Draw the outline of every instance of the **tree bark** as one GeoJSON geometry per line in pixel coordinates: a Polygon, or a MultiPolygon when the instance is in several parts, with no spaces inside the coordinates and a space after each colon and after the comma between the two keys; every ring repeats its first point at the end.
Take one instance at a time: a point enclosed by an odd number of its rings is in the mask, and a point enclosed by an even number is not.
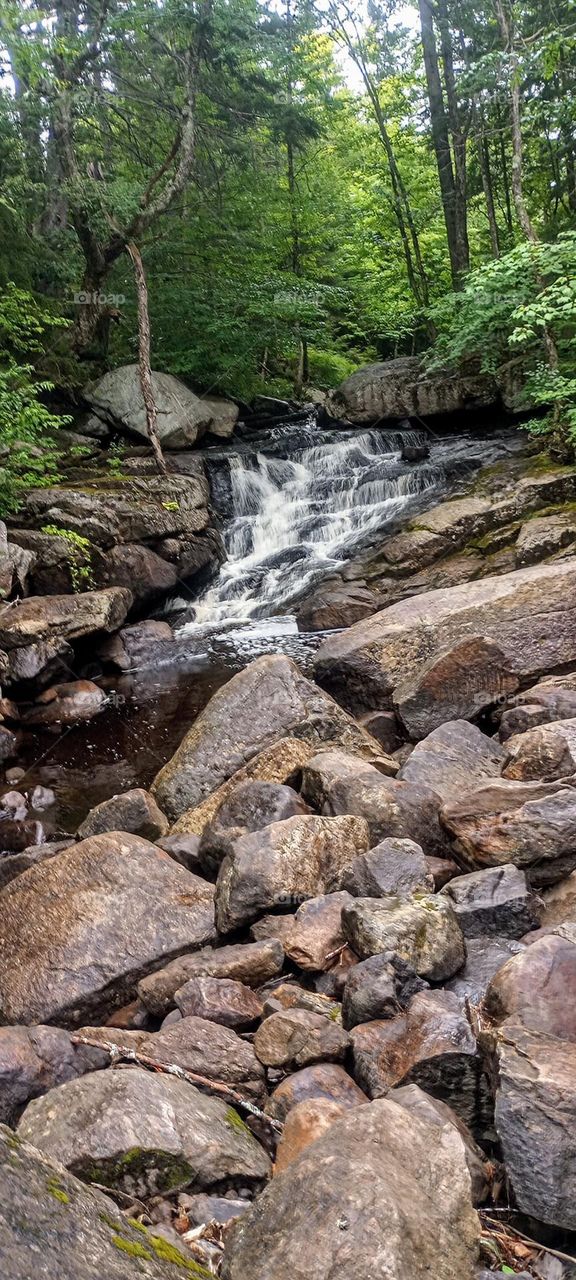
{"type": "Polygon", "coordinates": [[[485,201],[490,234],[491,251],[494,258],[500,258],[500,238],[495,205],[488,140],[486,136],[484,118],[481,106],[476,112],[478,121],[477,150],[483,190],[485,201]]]}
{"type": "Polygon", "coordinates": [[[511,180],[514,203],[519,224],[526,239],[537,244],[538,238],[530,218],[525,200],[523,182],[523,147],[521,126],[520,71],[518,55],[515,47],[512,20],[506,13],[503,0],[495,0],[496,11],[502,39],[505,49],[509,56],[510,78],[511,82],[510,91],[512,148],[511,180]]]}
{"type": "Polygon", "coordinates": [[[148,435],[158,470],[164,475],[168,472],[157,429],[157,411],[152,378],[150,346],[150,331],[147,284],[141,254],[135,243],[131,241],[126,247],[134,268],[138,306],[138,345],[140,382],[145,408],[148,435]]]}
{"type": "Polygon", "coordinates": [[[422,43],[431,121],[433,143],[436,159],[447,236],[453,286],[457,289],[461,286],[461,274],[469,268],[469,255],[467,249],[467,239],[462,233],[461,220],[458,215],[458,199],[451,151],[447,117],[440,74],[432,11],[430,0],[419,0],[419,7],[422,43]]]}
{"type": "Polygon", "coordinates": [[[458,259],[463,265],[461,270],[469,271],[470,259],[467,220],[467,134],[469,122],[465,124],[457,93],[452,38],[446,0],[437,0],[438,24],[440,35],[442,62],[446,95],[448,125],[452,144],[454,181],[454,217],[458,259]]]}

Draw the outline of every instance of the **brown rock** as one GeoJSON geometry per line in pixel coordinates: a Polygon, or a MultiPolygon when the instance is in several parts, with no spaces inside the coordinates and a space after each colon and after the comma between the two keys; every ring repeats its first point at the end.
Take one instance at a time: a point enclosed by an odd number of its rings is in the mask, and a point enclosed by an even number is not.
{"type": "Polygon", "coordinates": [[[175,1002],[185,1018],[190,1015],[212,1021],[233,1029],[244,1030],[251,1027],[261,1019],[263,1011],[262,1002],[250,988],[234,980],[205,977],[190,978],[175,994],[175,1002]]]}
{"type": "Polygon", "coordinates": [[[311,813],[309,808],[293,789],[282,784],[259,781],[247,781],[240,784],[228,795],[204,830],[200,842],[200,857],[203,865],[208,872],[216,875],[224,858],[231,850],[235,840],[250,832],[258,831],[269,825],[298,815],[311,813]]]}
{"type": "Polygon", "coordinates": [[[519,686],[518,676],[511,670],[507,657],[493,640],[482,636],[468,636],[438,651],[413,674],[408,675],[394,687],[394,704],[397,715],[412,739],[419,740],[449,721],[468,720],[504,695],[515,692],[519,686]]]}
{"type": "Polygon", "coordinates": [[[141,787],[114,796],[102,802],[90,811],[78,830],[78,838],[82,840],[92,836],[111,831],[131,832],[153,842],[166,833],[169,825],[165,815],[161,813],[152,796],[141,787]]]}
{"type": "MultiPolygon", "coordinates": [[[[408,1084],[395,1089],[391,1096],[393,1101],[432,1126],[441,1128],[448,1125],[456,1129],[463,1142],[465,1159],[471,1179],[473,1204],[477,1205],[486,1200],[490,1189],[488,1175],[482,1150],[475,1141],[469,1128],[450,1106],[426,1092],[415,1084],[408,1084]]],[[[494,1280],[494,1273],[489,1274],[494,1280]]]]}
{"type": "Polygon", "coordinates": [[[576,1042],[576,945],[567,939],[550,934],[541,938],[510,959],[495,973],[487,989],[484,1004],[487,1013],[498,1023],[512,1016],[526,1027],[545,1035],[576,1042]]]}
{"type": "Polygon", "coordinates": [[[461,795],[499,776],[506,759],[506,753],[501,746],[465,720],[461,719],[444,723],[415,745],[408,759],[401,767],[398,778],[404,781],[430,788],[439,796],[443,804],[459,799],[461,795]]]}
{"type": "Polygon", "coordinates": [[[334,954],[345,945],[341,919],[342,908],[352,900],[348,892],[337,892],[310,899],[300,905],[293,918],[291,926],[284,937],[283,943],[286,956],[302,970],[317,972],[330,968],[334,960],[334,954]]]}
{"type": "Polygon", "coordinates": [[[144,977],[138,984],[138,993],[147,1009],[156,1016],[162,1016],[175,1005],[175,994],[191,978],[205,976],[238,981],[254,989],[280,974],[284,961],[284,953],[281,945],[275,938],[247,944],[236,944],[222,947],[216,950],[207,947],[193,954],[181,955],[166,966],[144,977]]]}
{"type": "Polygon", "coordinates": [[[280,738],[270,747],[259,753],[245,766],[234,774],[205,800],[198,805],[185,811],[171,829],[173,834],[186,833],[202,835],[204,830],[221,806],[242,783],[252,780],[283,784],[300,777],[302,767],[316,752],[316,745],[294,737],[280,738]]]}
{"type": "Polygon", "coordinates": [[[576,873],[572,873],[567,879],[554,886],[542,895],[544,906],[541,922],[542,927],[547,927],[567,923],[576,923],[576,873]]]}
{"type": "Polygon", "coordinates": [[[393,897],[379,899],[359,898],[343,910],[342,916],[344,931],[355,953],[364,958],[384,952],[391,952],[407,963],[419,977],[432,981],[439,982],[451,977],[463,966],[465,958],[465,946],[462,932],[450,904],[441,895],[415,894],[407,900],[393,897]]]}
{"type": "Polygon", "coordinates": [[[508,759],[502,776],[512,779],[523,781],[541,780],[546,782],[576,774],[576,718],[539,726],[508,738],[506,744],[508,759]]]}
{"type": "Polygon", "coordinates": [[[321,1098],[307,1100],[295,1105],[288,1114],[283,1132],[277,1147],[274,1176],[282,1172],[308,1147],[325,1133],[335,1121],[346,1113],[342,1104],[321,1098]]]}
{"type": "Polygon", "coordinates": [[[0,1122],[13,1125],[28,1102],[63,1083],[97,1067],[108,1066],[108,1056],[98,1050],[73,1045],[67,1031],[58,1028],[40,1025],[31,1027],[17,1026],[0,1027],[0,1122]]]}
{"type": "Polygon", "coordinates": [[[90,680],[79,680],[53,686],[40,695],[36,704],[24,714],[23,721],[26,725],[43,726],[66,726],[91,719],[105,708],[107,697],[103,690],[90,680]]]}
{"type": "Polygon", "coordinates": [[[454,838],[456,852],[471,870],[512,863],[524,870],[531,884],[536,886],[552,884],[567,875],[576,865],[576,791],[572,785],[559,781],[547,783],[525,782],[502,779],[485,785],[444,806],[441,812],[442,823],[454,838]]]}
{"type": "Polygon", "coordinates": [[[323,1016],[304,1009],[294,1008],[271,1014],[259,1027],[254,1038],[254,1049],[259,1060],[267,1067],[295,1069],[324,1061],[342,1061],[349,1044],[349,1037],[339,1024],[323,1016]]]}
{"type": "Polygon", "coordinates": [[[274,1090],[265,1107],[267,1114],[278,1120],[283,1122],[293,1106],[309,1099],[325,1099],[337,1103],[345,1108],[357,1107],[367,1101],[366,1096],[342,1067],[337,1064],[323,1063],[307,1067],[289,1076],[274,1090]]]}

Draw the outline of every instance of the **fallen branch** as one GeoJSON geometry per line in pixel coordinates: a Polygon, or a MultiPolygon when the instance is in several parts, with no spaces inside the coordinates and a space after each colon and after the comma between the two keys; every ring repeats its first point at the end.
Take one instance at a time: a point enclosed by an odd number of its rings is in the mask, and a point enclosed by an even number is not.
{"type": "Polygon", "coordinates": [[[72,1044],[80,1044],[99,1049],[109,1054],[113,1065],[120,1061],[131,1062],[157,1072],[169,1074],[183,1080],[194,1087],[200,1087],[227,1098],[237,1109],[242,1109],[267,1125],[277,1134],[281,1134],[284,1126],[270,1117],[255,1104],[244,1098],[222,1082],[212,1080],[196,1073],[189,1072],[177,1065],[162,1063],[145,1054],[108,1042],[104,1042],[92,1037],[72,1033],[71,1038],[72,1044]]]}
{"type": "Polygon", "coordinates": [[[576,1257],[555,1249],[533,1239],[526,1235],[513,1225],[507,1223],[507,1230],[503,1229],[503,1224],[491,1219],[486,1212],[481,1210],[480,1217],[489,1225],[497,1229],[493,1233],[509,1239],[517,1236],[524,1243],[530,1246],[537,1251],[547,1253],[563,1261],[576,1264],[576,1257]]]}

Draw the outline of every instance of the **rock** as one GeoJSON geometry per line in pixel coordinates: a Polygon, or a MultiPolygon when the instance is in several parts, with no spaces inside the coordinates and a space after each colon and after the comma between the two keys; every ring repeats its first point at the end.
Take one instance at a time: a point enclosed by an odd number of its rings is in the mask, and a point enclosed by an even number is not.
{"type": "Polygon", "coordinates": [[[150,548],[136,544],[120,544],[111,548],[105,555],[100,579],[108,585],[126,587],[130,589],[135,600],[141,606],[150,604],[165,595],[175,587],[178,581],[178,575],[175,567],[150,548]]]}
{"type": "Polygon", "coordinates": [[[438,983],[453,976],[464,964],[466,951],[462,932],[452,908],[444,897],[424,894],[414,894],[409,900],[392,897],[380,899],[357,898],[342,913],[344,931],[353,950],[362,958],[385,952],[392,952],[409,965],[419,977],[438,983]]]}
{"type": "MultiPolygon", "coordinates": [[[[119,1211],[115,1203],[99,1191],[84,1185],[57,1163],[22,1141],[9,1129],[2,1127],[0,1131],[0,1167],[2,1171],[3,1199],[0,1221],[0,1253],[2,1257],[4,1280],[27,1280],[41,1268],[43,1280],[116,1280],[169,1280],[173,1279],[178,1249],[167,1252],[164,1241],[139,1224],[136,1228],[119,1211]]],[[[189,1268],[190,1254],[181,1253],[181,1268],[189,1268]]]]}
{"type": "Polygon", "coordinates": [[[155,841],[159,847],[169,854],[174,860],[191,872],[196,873],[201,872],[201,864],[199,856],[199,837],[192,835],[176,835],[165,836],[155,841]]]}
{"type": "Polygon", "coordinates": [[[339,888],[343,871],[369,844],[368,829],[364,820],[353,817],[325,818],[303,815],[272,824],[261,831],[246,835],[236,841],[221,867],[216,887],[216,916],[219,933],[227,933],[252,921],[267,909],[296,905],[304,900],[339,888]]]}
{"type": "Polygon", "coordinates": [[[99,657],[123,671],[152,665],[161,655],[170,654],[174,644],[174,636],[169,623],[151,619],[149,619],[123,628],[99,647],[99,657]]]}
{"type": "Polygon", "coordinates": [[[322,631],[328,631],[347,627],[371,615],[378,609],[380,601],[377,595],[366,587],[351,583],[338,586],[321,587],[307,597],[298,610],[297,617],[299,631],[304,633],[322,631]]]}
{"type": "Polygon", "coordinates": [[[498,1044],[499,1087],[496,1097],[495,1123],[514,1197],[520,1211],[542,1222],[567,1230],[576,1229],[576,1189],[574,1171],[574,1112],[576,1105],[576,1045],[512,1023],[506,1025],[498,1044]]]}
{"type": "Polygon", "coordinates": [[[191,978],[204,976],[234,980],[256,988],[275,977],[281,972],[285,960],[282,945],[274,939],[247,944],[238,944],[220,947],[216,950],[205,948],[193,954],[182,955],[163,968],[149,974],[138,983],[138,993],[147,1009],[156,1016],[162,1016],[175,1005],[175,994],[191,978]]]}
{"type": "Polygon", "coordinates": [[[173,834],[190,833],[201,835],[223,803],[243,782],[253,780],[284,784],[295,784],[300,777],[302,767],[316,752],[316,745],[296,738],[281,738],[270,747],[259,753],[244,767],[235,773],[205,800],[184,812],[171,829],[173,834]]]}
{"type": "Polygon", "coordinates": [[[501,867],[489,869],[454,878],[442,891],[450,901],[466,938],[493,935],[520,939],[525,933],[539,926],[542,910],[542,902],[528,887],[525,874],[511,863],[501,867]]]}
{"type": "Polygon", "coordinates": [[[243,984],[230,979],[221,979],[204,976],[189,979],[176,993],[175,997],[177,1005],[184,1017],[191,1015],[209,1020],[233,1029],[245,1030],[251,1027],[261,1019],[263,1011],[262,1002],[250,988],[243,984]]]}
{"type": "Polygon", "coordinates": [[[445,886],[451,879],[460,874],[460,869],[457,863],[451,859],[430,857],[428,855],[425,860],[429,872],[433,878],[435,891],[437,892],[445,886]]]}
{"type": "Polygon", "coordinates": [[[294,1106],[309,1099],[322,1099],[337,1103],[345,1108],[357,1107],[367,1101],[366,1096],[342,1067],[337,1064],[323,1063],[307,1067],[285,1078],[274,1091],[266,1104],[266,1113],[282,1123],[294,1106]]]}
{"type": "Polygon", "coordinates": [[[426,852],[435,853],[445,847],[446,842],[438,822],[439,799],[432,790],[384,776],[368,762],[349,755],[342,751],[324,751],[313,757],[305,766],[303,772],[302,792],[306,800],[326,814],[335,815],[354,814],[367,821],[372,846],[390,836],[416,841],[426,852]]]}
{"type": "Polygon", "coordinates": [[[570,512],[559,514],[533,517],[522,525],[517,538],[515,548],[516,560],[519,567],[536,563],[567,546],[576,539],[576,521],[570,512]]]}
{"type": "Polygon", "coordinates": [[[455,720],[442,724],[417,743],[399,772],[397,779],[430,788],[441,798],[443,804],[459,799],[463,792],[472,792],[474,787],[499,776],[506,759],[506,753],[501,746],[465,720],[455,720]]]}
{"type": "Polygon", "coordinates": [[[0,817],[0,851],[5,854],[16,853],[20,854],[33,842],[39,844],[43,843],[45,839],[45,834],[41,823],[31,818],[17,817],[7,816],[9,817],[0,817]]]}
{"type": "Polygon", "coordinates": [[[357,424],[379,422],[391,419],[422,418],[490,406],[497,402],[498,396],[496,385],[488,374],[468,375],[445,371],[431,371],[424,368],[418,356],[401,356],[391,360],[367,365],[354,372],[328,397],[327,410],[333,416],[357,424]]]}
{"type": "Polygon", "coordinates": [[[75,843],[71,837],[58,841],[47,841],[43,843],[26,847],[20,852],[0,856],[0,889],[25,871],[39,862],[55,856],[75,843]]]}
{"type": "Polygon", "coordinates": [[[543,937],[507,961],[493,976],[487,989],[484,1001],[486,1012],[498,1023],[512,1016],[528,1028],[559,1039],[576,1042],[576,1009],[574,1001],[574,992],[576,988],[576,945],[572,941],[551,934],[543,937]]]}
{"type": "Polygon", "coordinates": [[[184,738],[176,753],[155,778],[152,789],[159,806],[174,820],[186,810],[196,806],[256,755],[280,738],[291,735],[318,743],[331,742],[366,755],[378,754],[378,749],[370,738],[337,704],[303,676],[292,660],[280,655],[270,655],[252,662],[215,693],[184,738]]]}
{"type": "Polygon", "coordinates": [[[151,1018],[145,1007],[139,999],[134,999],[130,1003],[115,1010],[106,1021],[106,1026],[124,1030],[145,1030],[150,1028],[151,1018]]]}
{"type": "Polygon", "coordinates": [[[411,840],[389,837],[353,861],[342,880],[343,886],[353,896],[374,898],[388,895],[409,896],[415,889],[434,890],[433,876],[427,867],[427,860],[420,845],[411,840]]]}
{"type": "Polygon", "coordinates": [[[501,716],[499,733],[501,740],[505,741],[513,735],[523,733],[527,730],[552,721],[573,720],[576,716],[576,690],[562,685],[562,677],[558,677],[556,684],[553,679],[542,682],[516,695],[501,716]]]}
{"type": "Polygon", "coordinates": [[[284,820],[299,814],[310,813],[308,806],[292,788],[281,784],[261,781],[246,781],[238,785],[224,800],[212,819],[205,828],[200,841],[200,857],[203,865],[208,872],[217,874],[224,857],[230,852],[236,839],[250,832],[259,831],[272,823],[284,820]]]}
{"type": "Polygon", "coordinates": [[[406,671],[415,678],[430,658],[471,636],[493,634],[511,672],[524,678],[576,661],[576,627],[573,601],[576,578],[576,559],[568,559],[421,594],[397,603],[324,642],[318,652],[314,669],[321,683],[355,711],[390,708],[406,671]]]}
{"type": "Polygon", "coordinates": [[[469,1125],[473,1126],[477,1120],[481,1065],[475,1039],[459,999],[454,993],[443,991],[421,991],[414,995],[405,1012],[392,1019],[362,1023],[351,1030],[354,1079],[371,1098],[384,1096],[390,1088],[405,1083],[415,1083],[425,1091],[445,1102],[469,1125]]]}
{"type": "Polygon", "coordinates": [[[405,1280],[471,1280],[478,1249],[479,1225],[471,1204],[470,1179],[460,1137],[451,1129],[434,1129],[387,1098],[359,1109],[335,1122],[325,1135],[303,1151],[281,1176],[274,1179],[253,1208],[232,1227],[224,1264],[223,1280],[300,1280],[313,1275],[316,1280],[325,1280],[338,1274],[349,1280],[369,1280],[378,1275],[405,1280]]]}
{"type": "Polygon", "coordinates": [[[223,397],[213,396],[202,396],[201,400],[211,414],[211,419],[208,430],[211,434],[221,438],[227,439],[232,436],[239,416],[239,408],[234,402],[223,397]]]}
{"type": "Polygon", "coordinates": [[[294,981],[287,981],[273,987],[264,1002],[264,1017],[269,1017],[274,1013],[281,1012],[286,1009],[302,1009],[340,1021],[340,1005],[324,994],[308,990],[300,986],[294,981]]]}
{"type": "Polygon", "coordinates": [[[0,723],[0,763],[15,756],[17,752],[18,741],[15,733],[14,733],[4,725],[0,723]]]}
{"type": "Polygon", "coordinates": [[[108,1064],[108,1056],[101,1051],[83,1046],[74,1046],[67,1032],[58,1028],[40,1025],[31,1027],[17,1026],[0,1026],[0,1122],[14,1125],[25,1105],[32,1099],[88,1071],[108,1064]]]}
{"type": "Polygon", "coordinates": [[[15,680],[34,675],[46,667],[55,654],[68,651],[66,642],[98,631],[112,631],[121,625],[132,602],[131,592],[117,587],[105,590],[86,592],[76,595],[32,597],[22,601],[18,607],[4,611],[0,620],[0,647],[8,652],[10,678],[15,680]]]}
{"type": "Polygon", "coordinates": [[[169,825],[165,815],[161,813],[153,797],[142,788],[138,788],[110,797],[91,810],[78,829],[78,839],[83,840],[92,836],[112,831],[129,832],[153,842],[166,834],[169,825]]]}
{"type": "Polygon", "coordinates": [[[503,771],[504,777],[521,781],[543,780],[550,781],[564,777],[570,777],[576,773],[576,719],[541,725],[508,738],[506,744],[508,760],[503,771]]]}
{"type": "Polygon", "coordinates": [[[282,938],[285,954],[300,970],[318,972],[331,968],[335,954],[345,944],[341,921],[342,908],[352,900],[348,892],[336,892],[309,899],[301,904],[293,917],[289,917],[288,926],[282,938]]]}
{"type": "MultiPolygon", "coordinates": [[[[481,1204],[488,1197],[489,1183],[482,1150],[475,1141],[468,1127],[452,1108],[438,1098],[434,1097],[415,1084],[409,1084],[394,1089],[392,1100],[410,1113],[415,1115],[434,1127],[452,1126],[459,1134],[463,1144],[465,1158],[472,1184],[472,1200],[475,1205],[481,1204]]],[[[494,1273],[490,1272],[490,1280],[494,1280],[494,1273]]]]}
{"type": "Polygon", "coordinates": [[[103,690],[90,680],[78,680],[52,686],[39,695],[35,705],[23,714],[23,721],[26,726],[66,726],[89,720],[102,711],[107,703],[107,697],[103,690]]]}
{"type": "Polygon", "coordinates": [[[554,886],[542,895],[544,907],[540,922],[543,927],[552,927],[559,924],[576,922],[576,873],[572,873],[567,879],[554,886]]]}
{"type": "Polygon", "coordinates": [[[91,1013],[109,1011],[132,995],[140,977],[183,951],[203,946],[214,938],[213,886],[187,872],[156,847],[131,834],[113,833],[94,836],[29,869],[3,889],[0,895],[0,962],[1,1016],[4,1021],[77,1023],[91,1013]]]}
{"type": "Polygon", "coordinates": [[[345,1113],[343,1106],[336,1102],[321,1098],[314,1098],[297,1103],[288,1114],[283,1132],[278,1143],[274,1168],[274,1177],[282,1172],[307,1148],[327,1131],[337,1119],[341,1118],[345,1113]]]}
{"type": "Polygon", "coordinates": [[[401,729],[395,713],[391,711],[377,711],[368,713],[361,717],[362,725],[370,735],[378,741],[385,752],[392,753],[402,746],[401,729]]]}
{"type": "MultiPolygon", "coordinates": [[[[190,448],[209,429],[215,415],[209,403],[198,397],[181,381],[169,374],[154,372],[152,376],[154,393],[158,414],[158,433],[163,446],[168,449],[190,448]]],[[[148,439],[145,408],[142,396],[138,364],[118,367],[84,388],[83,395],[93,412],[106,424],[129,435],[135,435],[148,439]]]]}
{"type": "Polygon", "coordinates": [[[576,865],[576,789],[568,782],[524,782],[502,779],[484,785],[445,805],[441,812],[442,824],[454,837],[454,847],[463,863],[473,869],[512,863],[524,870],[532,886],[547,886],[566,876],[576,865]]]}
{"type": "Polygon", "coordinates": [[[522,943],[503,938],[487,936],[466,939],[466,961],[455,977],[448,982],[445,989],[453,992],[463,1001],[467,999],[475,1006],[481,1002],[492,977],[506,962],[510,957],[522,953],[525,949],[522,943]]]}
{"type": "Polygon", "coordinates": [[[243,1199],[232,1199],[200,1193],[193,1196],[183,1193],[179,1198],[179,1206],[184,1209],[190,1226],[199,1226],[213,1222],[224,1225],[231,1221],[250,1208],[251,1202],[243,1199]]]}
{"type": "Polygon", "coordinates": [[[186,1082],[164,1074],[153,1074],[138,1067],[121,1071],[107,1069],[64,1084],[29,1104],[18,1126],[18,1136],[33,1143],[50,1158],[58,1158],[72,1172],[88,1181],[96,1181],[140,1197],[165,1193],[184,1186],[196,1191],[239,1184],[258,1187],[270,1173],[269,1159],[235,1111],[220,1100],[201,1093],[186,1082]]]}
{"type": "Polygon", "coordinates": [[[417,976],[408,964],[391,951],[372,956],[352,967],[347,976],[343,992],[342,1009],[342,1023],[347,1031],[359,1024],[394,1017],[406,1006],[416,992],[427,987],[427,983],[417,976]]]}
{"type": "Polygon", "coordinates": [[[482,636],[468,636],[438,651],[413,674],[408,675],[396,685],[394,692],[394,705],[398,716],[412,739],[417,740],[424,737],[450,720],[471,718],[506,694],[515,692],[519,686],[519,679],[510,669],[504,653],[492,640],[482,636]]]}
{"type": "MultiPolygon", "coordinates": [[[[100,479],[77,488],[66,485],[33,490],[26,495],[23,517],[30,523],[55,526],[88,539],[89,544],[106,550],[117,544],[159,544],[163,539],[184,537],[188,539],[207,532],[210,524],[209,489],[201,462],[196,460],[193,473],[183,476],[153,474],[100,479]]],[[[102,560],[89,552],[88,566],[97,575],[102,560]]]]}
{"type": "Polygon", "coordinates": [[[349,1037],[339,1024],[324,1016],[305,1009],[292,1008],[271,1014],[261,1024],[254,1037],[254,1049],[259,1060],[266,1066],[293,1070],[324,1061],[342,1061],[349,1045],[349,1037]]]}

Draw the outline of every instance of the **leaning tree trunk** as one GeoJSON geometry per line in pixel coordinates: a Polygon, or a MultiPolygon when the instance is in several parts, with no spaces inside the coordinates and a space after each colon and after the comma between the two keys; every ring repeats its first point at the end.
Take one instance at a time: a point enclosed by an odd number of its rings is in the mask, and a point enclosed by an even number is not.
{"type": "Polygon", "coordinates": [[[141,254],[135,242],[129,242],[126,247],[133,264],[137,292],[138,312],[138,344],[140,383],[145,407],[148,434],[158,470],[163,474],[168,473],[157,429],[157,411],[152,378],[150,351],[150,331],[147,284],[141,254]]]}

